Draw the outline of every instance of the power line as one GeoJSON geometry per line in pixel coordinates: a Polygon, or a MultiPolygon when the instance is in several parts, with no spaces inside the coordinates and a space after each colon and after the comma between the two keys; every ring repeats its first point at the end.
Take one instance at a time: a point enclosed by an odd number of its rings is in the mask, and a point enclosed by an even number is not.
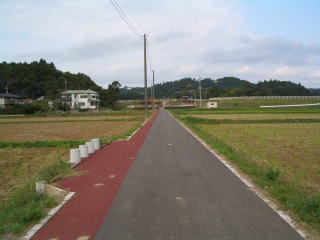
{"type": "Polygon", "coordinates": [[[116,0],[110,0],[110,1],[115,9],[118,13],[122,19],[127,25],[134,34],[138,37],[142,37],[142,35],[139,31],[126,14],[116,0]]]}
{"type": "Polygon", "coordinates": [[[149,63],[150,71],[153,71],[154,70],[153,65],[151,58],[150,49],[150,41],[148,41],[147,44],[147,54],[149,63]]]}
{"type": "Polygon", "coordinates": [[[142,29],[141,26],[140,26],[138,21],[135,20],[137,19],[136,16],[133,11],[132,12],[125,0],[120,0],[127,10],[127,11],[131,17],[133,21],[132,22],[136,24],[138,28],[138,29],[142,29]]]}

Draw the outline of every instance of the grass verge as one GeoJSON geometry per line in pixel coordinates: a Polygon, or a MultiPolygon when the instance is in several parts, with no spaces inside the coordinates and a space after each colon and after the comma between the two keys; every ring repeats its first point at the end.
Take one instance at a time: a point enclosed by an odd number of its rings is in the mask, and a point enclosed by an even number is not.
{"type": "Polygon", "coordinates": [[[319,123],[320,119],[310,118],[286,119],[214,119],[198,118],[187,116],[189,117],[179,118],[190,123],[197,124],[248,124],[267,123],[319,123]]]}
{"type": "Polygon", "coordinates": [[[17,124],[28,123],[32,124],[41,123],[58,123],[77,122],[114,122],[133,121],[140,121],[144,119],[143,117],[134,117],[130,118],[124,118],[106,119],[96,119],[88,120],[90,119],[82,120],[51,120],[45,121],[47,120],[33,121],[0,121],[0,124],[17,124]]]}
{"type": "MultiPolygon", "coordinates": [[[[48,209],[56,205],[57,203],[54,198],[42,194],[35,191],[35,183],[36,179],[27,184],[21,187],[14,189],[11,193],[8,201],[1,203],[0,210],[0,237],[5,235],[9,236],[12,234],[17,234],[21,233],[29,226],[34,223],[38,221],[45,216],[48,209]]],[[[73,171],[68,164],[62,161],[59,161],[44,169],[38,174],[37,179],[44,180],[50,182],[54,179],[59,176],[65,176],[71,174],[73,171]]]]}
{"type": "Polygon", "coordinates": [[[319,114],[320,112],[320,106],[311,106],[307,107],[298,107],[292,108],[294,107],[284,108],[249,108],[239,109],[241,108],[227,109],[220,108],[218,109],[183,109],[169,110],[175,115],[180,115],[201,114],[297,114],[301,113],[306,114],[319,114]]]}

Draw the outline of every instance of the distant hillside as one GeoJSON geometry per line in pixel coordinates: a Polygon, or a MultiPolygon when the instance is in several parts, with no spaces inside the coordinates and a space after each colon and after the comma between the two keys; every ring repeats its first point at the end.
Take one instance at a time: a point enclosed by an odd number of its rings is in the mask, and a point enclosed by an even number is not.
{"type": "MultiPolygon", "coordinates": [[[[108,91],[103,89],[92,81],[90,77],[82,73],[74,74],[58,70],[53,63],[49,63],[42,59],[38,62],[36,61],[29,63],[0,63],[0,93],[5,91],[5,86],[7,85],[10,93],[16,94],[26,98],[36,98],[40,96],[44,96],[49,99],[56,99],[65,88],[65,78],[67,81],[67,89],[91,89],[100,93],[101,100],[107,104],[111,95],[108,91]]],[[[248,81],[233,77],[226,77],[213,80],[215,79],[207,78],[201,81],[203,98],[222,96],[251,96],[258,95],[262,96],[273,95],[320,95],[319,89],[307,89],[303,86],[289,81],[282,81],[274,80],[264,81],[253,84],[248,81]]],[[[174,81],[160,83],[155,85],[155,92],[156,98],[178,98],[185,95],[198,97],[199,80],[187,77],[182,79],[174,81]]],[[[122,88],[120,91],[121,95],[121,99],[143,99],[144,88],[140,87],[135,88],[122,88]]]]}
{"type": "MultiPolygon", "coordinates": [[[[157,98],[170,97],[179,97],[182,95],[191,95],[191,93],[199,88],[199,82],[197,79],[189,78],[185,78],[170,82],[166,82],[160,83],[155,85],[155,94],[157,98]]],[[[208,78],[206,78],[201,81],[201,85],[203,89],[214,87],[218,87],[226,89],[237,88],[247,88],[255,85],[245,80],[243,80],[233,77],[225,77],[215,80],[208,78]]],[[[141,98],[144,93],[144,88],[140,87],[131,88],[130,89],[124,88],[121,89],[122,97],[124,99],[141,98]]]]}
{"type": "MultiPolygon", "coordinates": [[[[203,90],[202,93],[203,98],[223,96],[269,96],[274,95],[278,96],[309,95],[316,92],[316,90],[310,91],[299,83],[298,84],[288,81],[280,81],[276,80],[262,81],[255,84],[248,81],[233,77],[225,77],[215,80],[208,78],[202,80],[201,85],[203,90]]],[[[191,78],[184,78],[179,80],[157,84],[155,86],[155,92],[156,98],[178,98],[185,95],[196,97],[198,97],[199,81],[191,78]]],[[[144,88],[140,88],[125,88],[121,89],[122,99],[139,99],[143,98],[144,88]]]]}
{"type": "Polygon", "coordinates": [[[0,63],[0,92],[5,92],[5,86],[7,85],[10,93],[16,94],[26,98],[36,98],[40,96],[45,96],[48,98],[56,98],[65,88],[65,78],[67,81],[67,85],[68,89],[90,89],[101,92],[102,88],[94,83],[89,76],[81,73],[75,74],[68,72],[58,71],[53,63],[48,63],[42,59],[38,62],[36,61],[29,63],[5,63],[7,62],[0,63]]]}

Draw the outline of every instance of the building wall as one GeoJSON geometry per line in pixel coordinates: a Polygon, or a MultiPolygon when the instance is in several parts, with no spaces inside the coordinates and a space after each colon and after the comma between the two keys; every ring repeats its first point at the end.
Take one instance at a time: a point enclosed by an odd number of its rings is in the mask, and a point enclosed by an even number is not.
{"type": "Polygon", "coordinates": [[[5,99],[4,98],[0,98],[0,108],[5,108],[5,99]]]}
{"type": "Polygon", "coordinates": [[[72,109],[76,108],[87,109],[97,109],[97,105],[94,101],[94,103],[89,102],[89,99],[92,98],[99,99],[98,96],[98,94],[72,94],[72,100],[71,107],[72,109]],[[85,95],[87,97],[84,97],[85,95]],[[81,97],[82,95],[83,97],[81,97]]]}

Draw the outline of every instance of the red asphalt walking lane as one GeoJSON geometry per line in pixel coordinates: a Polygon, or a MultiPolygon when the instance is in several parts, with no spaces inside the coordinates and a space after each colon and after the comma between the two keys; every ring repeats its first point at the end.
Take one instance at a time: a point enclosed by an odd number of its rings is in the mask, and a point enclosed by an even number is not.
{"type": "Polygon", "coordinates": [[[35,240],[47,240],[51,239],[58,240],[68,240],[93,239],[104,217],[111,205],[131,165],[151,127],[156,118],[155,114],[130,140],[117,141],[101,149],[88,158],[82,160],[81,164],[76,169],[80,171],[87,171],[84,175],[67,178],[57,181],[60,187],[75,193],[73,197],[63,205],[57,213],[30,239],[35,240]]]}

